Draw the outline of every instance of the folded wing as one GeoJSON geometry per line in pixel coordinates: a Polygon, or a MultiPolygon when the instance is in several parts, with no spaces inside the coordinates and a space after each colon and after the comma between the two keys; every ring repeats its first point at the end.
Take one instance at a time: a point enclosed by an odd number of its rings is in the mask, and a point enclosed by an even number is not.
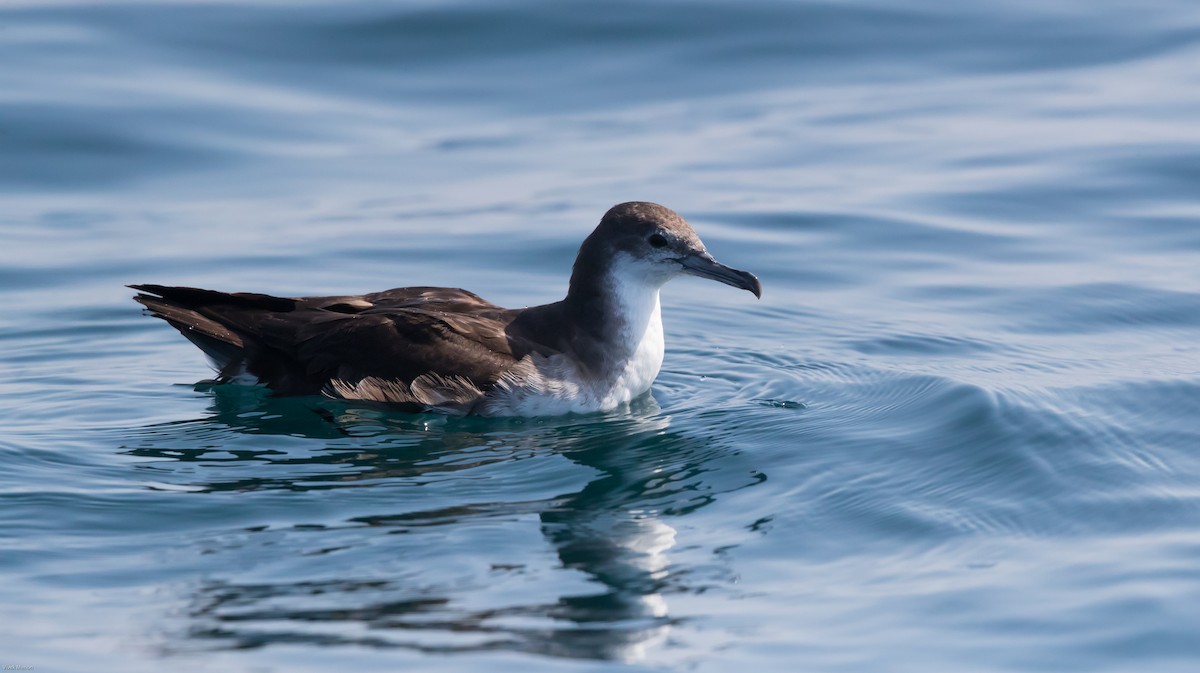
{"type": "Polygon", "coordinates": [[[403,288],[359,296],[288,298],[155,285],[133,285],[141,293],[135,298],[155,316],[167,321],[207,354],[223,379],[247,374],[282,394],[309,394],[321,392],[339,397],[454,409],[469,404],[493,386],[531,347],[505,333],[516,312],[498,307],[465,290],[446,288],[403,288]]]}

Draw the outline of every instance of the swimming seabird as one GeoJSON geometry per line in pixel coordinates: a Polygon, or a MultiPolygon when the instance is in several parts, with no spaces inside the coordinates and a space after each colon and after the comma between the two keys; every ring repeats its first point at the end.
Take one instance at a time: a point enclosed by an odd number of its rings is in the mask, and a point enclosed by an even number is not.
{"type": "Polygon", "coordinates": [[[565,300],[522,309],[504,309],[460,288],[408,287],[362,295],[290,298],[146,284],[128,286],[140,292],[134,299],[178,330],[208,356],[222,382],[242,382],[266,385],[278,394],[322,394],[341,399],[380,402],[410,410],[493,416],[532,416],[610,410],[647,392],[659,371],[665,351],[658,293],[666,282],[683,273],[708,278],[761,295],[761,284],[755,275],[718,263],[689,224],[674,211],[651,202],[630,202],[613,206],[579,248],[565,300]]]}

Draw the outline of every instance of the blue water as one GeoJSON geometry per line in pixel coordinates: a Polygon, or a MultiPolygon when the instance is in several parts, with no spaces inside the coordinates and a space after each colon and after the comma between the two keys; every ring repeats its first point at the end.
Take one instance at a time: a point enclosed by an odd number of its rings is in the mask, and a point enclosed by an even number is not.
{"type": "Polygon", "coordinates": [[[1197,671],[1200,657],[1200,5],[1184,0],[901,2],[166,2],[4,2],[0,17],[0,664],[44,671],[829,671],[864,672],[1197,671]],[[355,293],[413,284],[463,286],[511,307],[560,299],[576,247],[610,204],[636,198],[664,203],[688,217],[720,260],[761,276],[764,298],[688,278],[664,292],[667,357],[652,397],[608,415],[529,420],[445,419],[195,384],[210,374],[200,353],[165,324],[141,315],[124,283],[151,282],[293,295],[355,293]]]}

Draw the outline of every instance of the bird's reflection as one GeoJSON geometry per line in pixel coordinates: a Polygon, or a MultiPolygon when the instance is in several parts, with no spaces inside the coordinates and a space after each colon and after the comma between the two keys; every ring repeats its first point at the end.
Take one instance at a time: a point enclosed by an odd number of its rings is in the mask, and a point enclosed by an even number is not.
{"type": "MultiPolygon", "coordinates": [[[[207,494],[235,490],[343,488],[458,473],[494,463],[547,455],[564,456],[596,475],[580,491],[531,501],[442,503],[431,509],[353,517],[341,531],[327,531],[331,549],[339,549],[336,536],[378,540],[377,533],[415,535],[488,519],[522,521],[531,515],[540,520],[541,538],[553,546],[562,571],[581,573],[587,583],[567,582],[562,595],[481,608],[460,589],[425,582],[419,570],[362,578],[307,575],[271,581],[250,581],[226,570],[199,585],[190,601],[188,635],[206,646],[245,648],[276,644],[345,645],[406,648],[439,653],[503,650],[576,658],[636,661],[665,638],[673,623],[669,595],[694,590],[672,570],[670,553],[677,540],[668,515],[689,511],[712,500],[712,486],[705,483],[706,463],[723,451],[719,443],[670,430],[670,421],[649,397],[625,413],[538,423],[403,415],[372,408],[333,406],[308,400],[279,399],[237,389],[217,390],[211,414],[203,419],[147,429],[127,452],[146,458],[199,462],[211,469],[212,479],[188,482],[189,490],[207,494]],[[253,438],[295,438],[303,450],[254,449],[253,438]],[[205,462],[217,450],[237,465],[227,473],[220,462],[205,462]],[[303,466],[303,476],[273,473],[278,466],[303,466]],[[245,476],[247,460],[267,463],[245,476]]],[[[497,560],[492,572],[521,571],[497,560]]],[[[270,530],[251,530],[244,535],[269,536],[270,530]]]]}

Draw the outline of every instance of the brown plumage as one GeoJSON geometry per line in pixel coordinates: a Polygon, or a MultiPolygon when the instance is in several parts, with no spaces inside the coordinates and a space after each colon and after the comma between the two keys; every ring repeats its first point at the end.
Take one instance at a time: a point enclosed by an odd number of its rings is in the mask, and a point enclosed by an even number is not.
{"type": "Polygon", "coordinates": [[[660,205],[634,202],[613,207],[581,248],[565,300],[526,309],[504,309],[460,288],[408,287],[355,296],[289,298],[147,284],[129,286],[140,292],[134,299],[201,348],[215,364],[219,380],[235,380],[247,375],[281,394],[327,394],[335,397],[386,402],[412,409],[434,409],[454,413],[517,413],[517,402],[531,396],[596,397],[594,402],[575,404],[573,408],[602,407],[629,395],[605,395],[605,387],[631,385],[622,377],[631,359],[646,357],[636,349],[651,323],[631,325],[624,296],[631,284],[653,295],[653,320],[658,320],[658,289],[670,276],[686,273],[707,276],[760,294],[757,278],[715,263],[684,219],[660,205]],[[501,410],[497,395],[509,398],[501,410]]]}
{"type": "Polygon", "coordinates": [[[249,293],[227,293],[183,287],[131,285],[142,293],[134,299],[181,332],[209,356],[218,368],[218,379],[229,379],[248,373],[282,395],[326,393],[331,381],[341,382],[342,391],[368,377],[408,384],[431,372],[452,380],[465,379],[478,388],[490,387],[521,358],[535,350],[537,345],[505,332],[519,312],[500,308],[465,290],[428,287],[401,288],[359,296],[283,298],[249,293]]]}

